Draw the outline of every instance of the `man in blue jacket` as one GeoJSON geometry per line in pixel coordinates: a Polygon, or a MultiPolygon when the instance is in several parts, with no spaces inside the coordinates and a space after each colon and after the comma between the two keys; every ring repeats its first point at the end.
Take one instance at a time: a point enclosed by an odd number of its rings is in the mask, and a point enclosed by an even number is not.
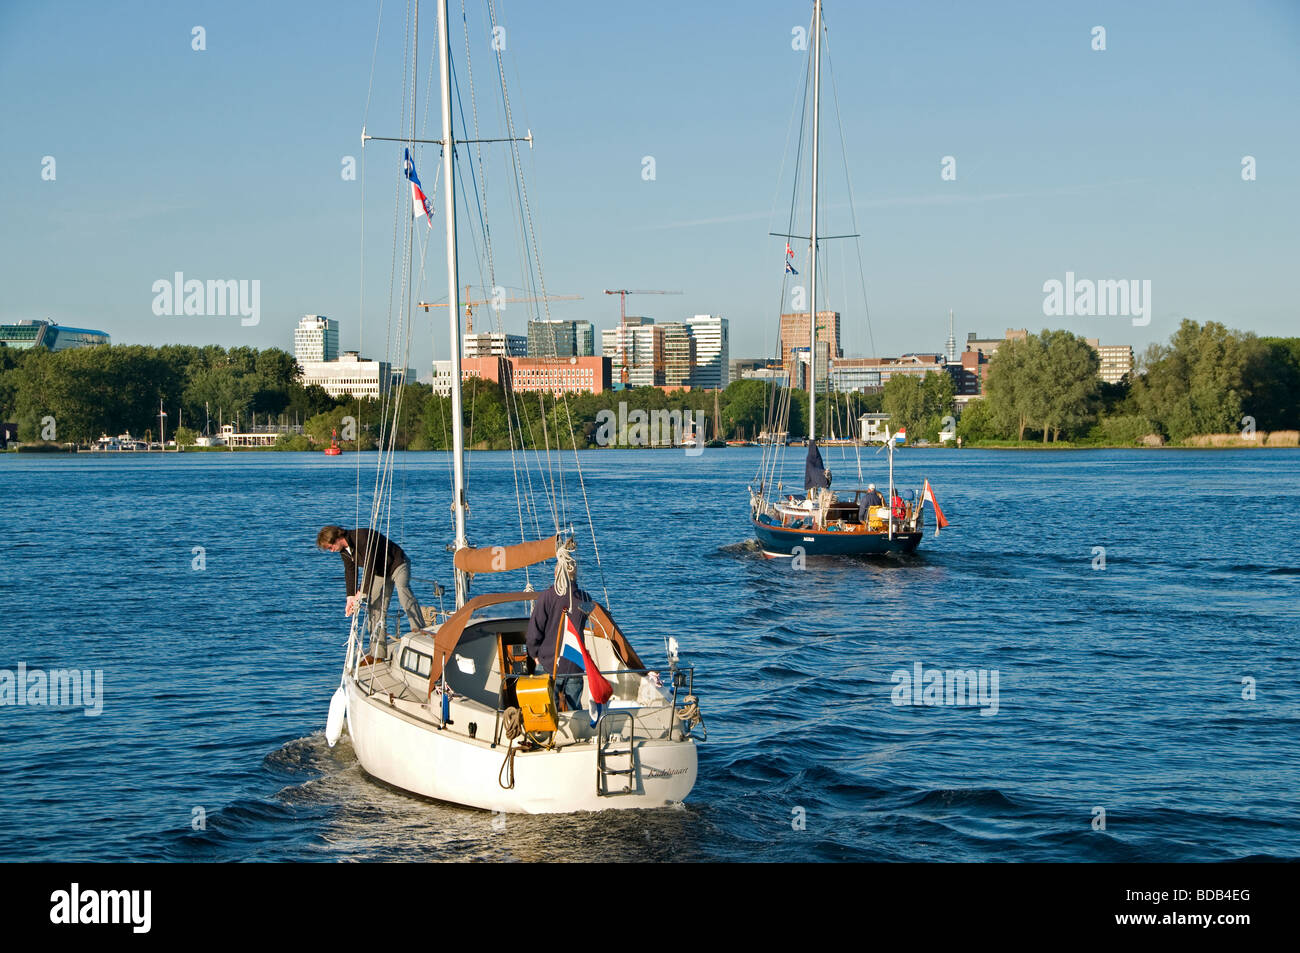
{"type": "Polygon", "coordinates": [[[562,639],[561,622],[563,614],[567,612],[576,630],[581,636],[589,613],[594,607],[590,595],[577,587],[576,561],[568,544],[562,544],[557,550],[557,562],[554,584],[537,595],[526,633],[526,642],[537,674],[554,674],[557,696],[563,697],[570,711],[580,710],[585,673],[580,666],[560,655],[562,639]]]}

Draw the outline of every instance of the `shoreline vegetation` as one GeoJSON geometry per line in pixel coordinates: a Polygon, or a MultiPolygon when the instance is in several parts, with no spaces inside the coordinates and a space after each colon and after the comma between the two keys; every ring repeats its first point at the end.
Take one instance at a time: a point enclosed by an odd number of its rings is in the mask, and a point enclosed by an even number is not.
{"type": "MultiPolygon", "coordinates": [[[[1166,344],[1153,344],[1141,358],[1133,375],[1114,385],[1098,380],[1098,355],[1077,335],[1057,329],[1001,343],[988,363],[983,395],[966,403],[958,416],[953,378],[945,372],[894,376],[876,393],[835,393],[817,402],[820,434],[856,435],[861,413],[889,413],[892,430],[907,428],[910,444],[938,444],[939,432],[953,430],[966,449],[1270,448],[1300,446],[1300,338],[1262,338],[1212,322],[1184,321],[1166,344]]],[[[129,432],[150,441],[163,407],[170,435],[189,452],[234,452],[228,447],[197,448],[198,425],[231,421],[239,431],[277,432],[276,446],[235,449],[321,450],[337,431],[342,450],[370,450],[391,439],[394,449],[449,450],[451,399],[434,393],[428,384],[406,383],[382,399],[333,399],[320,387],[302,387],[296,360],[284,350],[177,345],[104,345],[56,352],[0,348],[0,422],[14,423],[23,452],[49,452],[70,444],[88,448],[101,436],[129,432]]],[[[774,405],[789,400],[788,435],[795,441],[807,435],[807,395],[752,378],[735,381],[721,391],[636,388],[592,394],[555,395],[506,391],[495,383],[472,377],[462,387],[467,450],[677,446],[699,421],[706,440],[754,440],[771,425],[774,405]]]]}
{"type": "MultiPolygon", "coordinates": [[[[987,440],[963,444],[961,450],[1057,451],[1138,450],[1171,451],[1186,450],[1295,449],[1300,447],[1300,431],[1259,432],[1251,439],[1237,433],[1195,435],[1180,443],[1154,443],[1146,445],[1060,441],[1044,445],[1041,441],[987,440]]],[[[294,448],[282,445],[254,447],[209,447],[185,446],[181,452],[194,454],[227,453],[321,452],[319,447],[294,448]]],[[[35,442],[11,446],[7,452],[32,453],[89,453],[89,449],[51,442],[35,442]]],[[[578,448],[582,450],[637,449],[660,450],[683,448],[664,445],[648,446],[602,446],[597,444],[578,448]]],[[[910,450],[957,450],[956,443],[949,441],[942,444],[909,445],[910,450]]],[[[101,453],[95,456],[127,456],[177,452],[174,447],[164,451],[159,450],[101,453]]],[[[508,452],[508,448],[493,448],[480,445],[466,448],[467,452],[508,452]]],[[[449,452],[430,448],[421,450],[407,447],[414,452],[449,452]]],[[[876,443],[861,445],[872,449],[876,443]]],[[[707,447],[712,451],[726,447],[707,447]]],[[[344,452],[357,452],[353,448],[344,452]]]]}

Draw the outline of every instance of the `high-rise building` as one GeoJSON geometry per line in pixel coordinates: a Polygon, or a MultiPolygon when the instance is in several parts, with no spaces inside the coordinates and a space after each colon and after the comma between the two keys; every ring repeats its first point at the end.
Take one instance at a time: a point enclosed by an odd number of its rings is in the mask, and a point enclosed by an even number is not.
{"type": "Polygon", "coordinates": [[[527,357],[551,358],[577,356],[575,322],[561,319],[533,319],[528,322],[527,357]]]}
{"type": "Polygon", "coordinates": [[[324,362],[337,360],[339,356],[339,321],[320,315],[304,315],[294,331],[294,345],[295,357],[300,365],[306,362],[324,362]]]}
{"type": "Polygon", "coordinates": [[[692,386],[703,388],[723,389],[729,384],[729,319],[713,315],[696,315],[683,321],[687,327],[695,344],[695,367],[691,382],[692,386]]]}
{"type": "Polygon", "coordinates": [[[663,378],[661,383],[666,386],[692,386],[696,368],[696,342],[689,327],[682,323],[669,323],[658,326],[663,329],[663,378]]]}
{"type": "Polygon", "coordinates": [[[545,357],[594,356],[595,335],[592,323],[587,321],[556,319],[533,319],[528,322],[527,355],[533,357],[545,357]]]}
{"type": "MultiPolygon", "coordinates": [[[[806,361],[811,336],[808,311],[780,315],[780,335],[783,366],[789,374],[795,363],[791,354],[797,349],[801,349],[806,361]]],[[[840,328],[840,313],[832,311],[822,311],[817,313],[817,340],[819,344],[825,342],[831,359],[841,358],[843,354],[841,347],[840,328]]],[[[819,378],[823,371],[819,368],[819,378]]]]}
{"type": "Polygon", "coordinates": [[[625,368],[628,387],[656,386],[664,384],[664,329],[655,325],[652,318],[628,315],[619,327],[602,330],[602,355],[610,358],[614,385],[622,383],[625,368]]]}
{"type": "Polygon", "coordinates": [[[495,357],[524,356],[527,352],[527,339],[524,335],[507,334],[503,332],[472,332],[463,335],[463,357],[495,357]]]}

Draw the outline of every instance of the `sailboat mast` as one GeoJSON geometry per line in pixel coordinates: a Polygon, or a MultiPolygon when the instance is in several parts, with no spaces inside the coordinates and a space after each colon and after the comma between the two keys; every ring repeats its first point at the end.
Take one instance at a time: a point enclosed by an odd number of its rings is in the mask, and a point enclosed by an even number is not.
{"type": "Polygon", "coordinates": [[[809,370],[809,441],[815,438],[816,347],[817,343],[817,284],[818,274],[817,261],[818,237],[817,224],[818,200],[820,81],[821,12],[821,0],[814,0],[814,76],[813,81],[814,101],[812,145],[811,210],[810,319],[810,336],[811,340],[809,370]]]}
{"type": "MultiPolygon", "coordinates": [[[[446,240],[448,279],[448,310],[451,339],[451,387],[452,409],[455,546],[456,551],[467,546],[465,523],[466,502],[464,489],[465,481],[461,370],[461,346],[455,201],[454,145],[452,119],[450,73],[450,55],[447,4],[446,0],[438,0],[438,32],[443,140],[444,215],[446,223],[446,240]]],[[[458,610],[468,598],[468,576],[457,568],[455,572],[455,605],[458,610]]]]}

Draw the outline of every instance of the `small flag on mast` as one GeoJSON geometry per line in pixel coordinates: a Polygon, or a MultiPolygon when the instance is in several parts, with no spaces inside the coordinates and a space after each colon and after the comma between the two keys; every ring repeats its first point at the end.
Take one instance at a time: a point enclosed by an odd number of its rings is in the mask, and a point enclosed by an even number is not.
{"type": "Polygon", "coordinates": [[[413,199],[413,217],[417,218],[423,213],[427,219],[430,227],[432,226],[432,205],[423,191],[408,148],[404,150],[404,175],[411,183],[413,199]]]}
{"type": "Polygon", "coordinates": [[[799,274],[788,259],[785,264],[785,274],[791,274],[795,275],[799,274]]]}
{"type": "Polygon", "coordinates": [[[786,247],[786,256],[792,258],[794,254],[790,245],[787,240],[786,247]]]}
{"type": "Polygon", "coordinates": [[[939,535],[939,530],[949,525],[934,495],[927,478],[924,483],[923,494],[923,500],[928,501],[934,508],[936,520],[936,527],[935,536],[939,535]]]}

